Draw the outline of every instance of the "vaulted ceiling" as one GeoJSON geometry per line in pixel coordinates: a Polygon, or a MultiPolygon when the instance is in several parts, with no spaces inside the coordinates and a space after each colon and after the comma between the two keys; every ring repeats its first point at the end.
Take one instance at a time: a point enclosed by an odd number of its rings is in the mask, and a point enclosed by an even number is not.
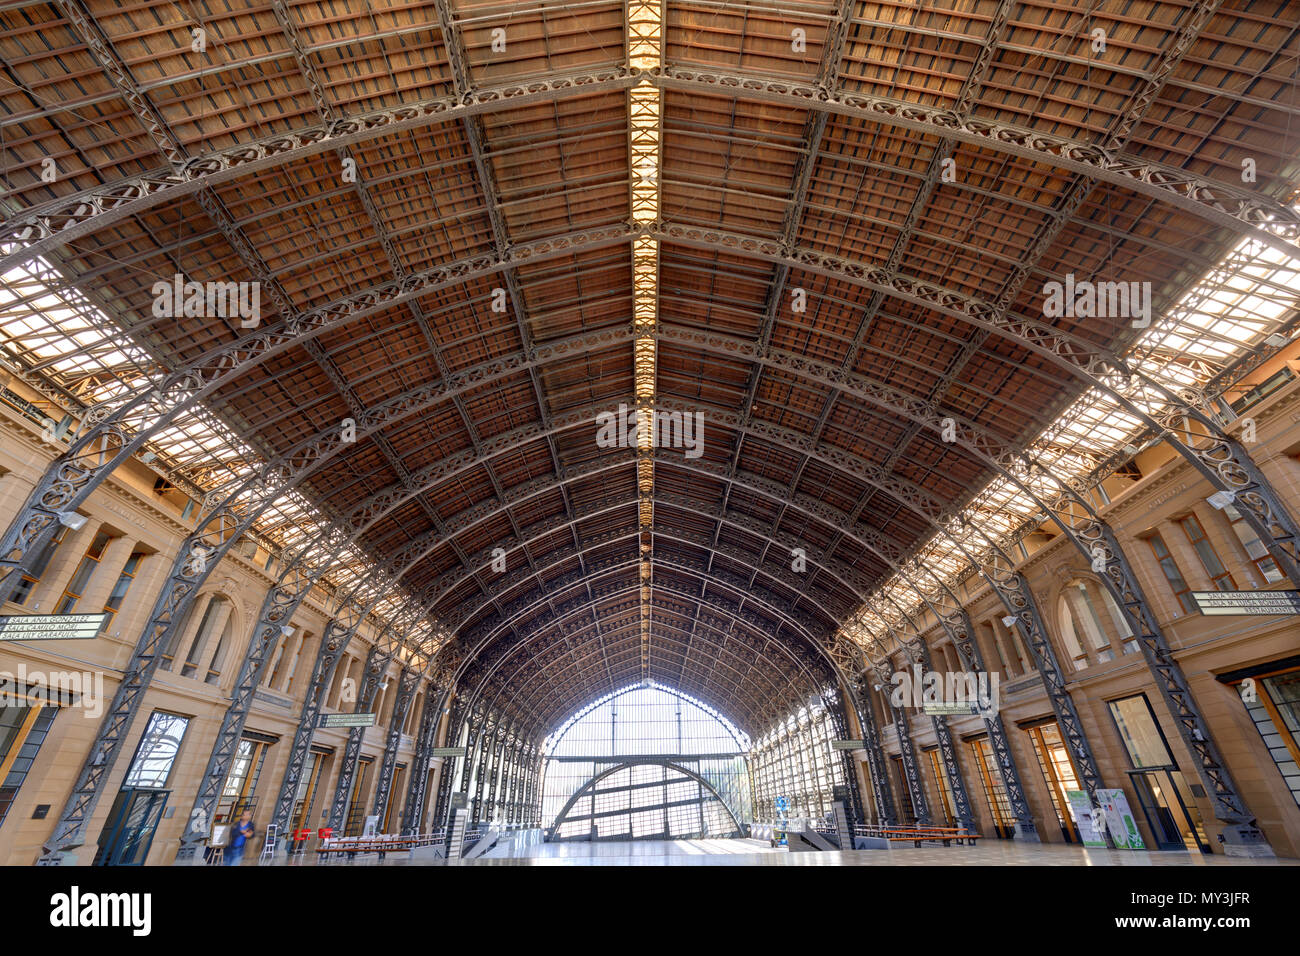
{"type": "Polygon", "coordinates": [[[1295,108],[1298,8],[1287,2],[921,2],[665,2],[659,68],[630,66],[625,4],[443,0],[72,0],[10,3],[1,13],[5,256],[43,254],[150,352],[162,371],[241,366],[204,396],[205,405],[270,462],[357,422],[357,437],[306,469],[298,490],[326,516],[343,519],[382,499],[359,540],[455,636],[462,686],[540,735],[588,701],[640,679],[658,680],[711,704],[752,735],[834,680],[823,645],[932,527],[913,505],[915,492],[959,506],[991,478],[986,463],[921,423],[937,410],[1016,448],[1038,434],[1084,386],[1026,340],[1030,322],[1116,352],[1135,334],[1125,318],[1043,318],[1042,284],[1066,274],[1152,284],[1157,311],[1203,273],[1243,231],[1230,215],[1247,158],[1258,172],[1250,194],[1282,201],[1297,171],[1278,134],[1295,108]],[[633,243],[650,236],[658,243],[653,407],[703,417],[702,449],[653,448],[652,522],[643,526],[637,449],[599,444],[597,415],[635,404],[633,243]],[[154,284],[178,273],[197,282],[261,282],[261,325],[252,332],[234,319],[156,316],[154,284]],[[657,90],[660,129],[654,218],[634,216],[629,101],[635,88],[657,90]],[[255,358],[229,349],[259,336],[255,358]]]}

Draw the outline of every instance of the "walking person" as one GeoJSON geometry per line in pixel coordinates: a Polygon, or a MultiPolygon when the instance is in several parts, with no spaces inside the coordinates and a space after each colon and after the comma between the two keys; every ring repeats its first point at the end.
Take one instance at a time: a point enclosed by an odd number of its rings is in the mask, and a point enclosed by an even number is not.
{"type": "Polygon", "coordinates": [[[252,810],[244,810],[235,827],[224,855],[224,865],[241,865],[247,843],[253,838],[255,830],[252,820],[252,810]]]}

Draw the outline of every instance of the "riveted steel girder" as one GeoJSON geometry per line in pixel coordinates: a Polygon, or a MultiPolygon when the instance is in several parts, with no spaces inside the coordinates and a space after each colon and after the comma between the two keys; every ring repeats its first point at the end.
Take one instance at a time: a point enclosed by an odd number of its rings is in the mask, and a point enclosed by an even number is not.
{"type": "Polygon", "coordinates": [[[402,835],[412,835],[419,831],[424,814],[428,777],[432,757],[431,750],[435,745],[438,731],[447,701],[448,694],[446,689],[431,681],[427,688],[421,715],[416,748],[402,816],[402,835]]]}
{"type": "MultiPolygon", "coordinates": [[[[328,827],[338,832],[342,831],[345,820],[364,728],[349,728],[347,740],[340,759],[336,784],[328,815],[328,827]]],[[[376,645],[369,649],[362,670],[362,676],[354,708],[354,713],[367,713],[371,711],[389,660],[376,645]]]]}
{"type": "MultiPolygon", "coordinates": [[[[501,271],[508,262],[536,261],[625,240],[637,231],[635,226],[626,224],[603,230],[592,230],[514,248],[506,258],[490,254],[464,260],[377,286],[247,335],[234,343],[214,349],[186,369],[171,374],[158,383],[87,410],[78,438],[49,466],[0,541],[0,597],[6,597],[16,583],[17,575],[53,534],[57,513],[78,507],[105,478],[190,407],[263,362],[326,331],[441,288],[449,287],[474,277],[501,271]]],[[[617,345],[631,338],[630,324],[627,329],[606,329],[552,342],[459,371],[454,377],[427,386],[429,399],[441,388],[447,397],[542,363],[600,347],[617,345]]]]}
{"type": "Polygon", "coordinates": [[[403,729],[411,704],[422,676],[419,671],[404,667],[399,674],[397,691],[386,734],[385,748],[376,785],[373,813],[383,820],[387,812],[390,798],[395,766],[403,729]]]}
{"type": "Polygon", "coordinates": [[[1103,147],[996,121],[961,116],[957,112],[881,96],[753,73],[665,67],[646,72],[621,67],[574,73],[454,94],[317,124],[192,157],[176,168],[130,177],[43,204],[4,224],[0,245],[18,244],[19,249],[0,259],[0,271],[154,206],[281,164],[400,132],[529,103],[630,88],[645,79],[664,89],[751,100],[847,117],[965,143],[1084,175],[1164,202],[1218,225],[1256,236],[1290,255],[1300,257],[1293,243],[1300,229],[1296,215],[1275,200],[1234,183],[1210,180],[1181,169],[1118,154],[1103,147]]]}

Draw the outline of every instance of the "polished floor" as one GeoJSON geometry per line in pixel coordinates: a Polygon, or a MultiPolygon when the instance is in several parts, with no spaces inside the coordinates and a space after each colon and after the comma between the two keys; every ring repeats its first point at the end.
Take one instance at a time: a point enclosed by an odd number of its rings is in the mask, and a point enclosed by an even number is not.
{"type": "MultiPolygon", "coordinates": [[[[706,839],[700,840],[576,843],[546,843],[527,848],[521,856],[484,858],[431,865],[482,866],[708,866],[712,865],[813,866],[1109,866],[1150,867],[1289,866],[1300,865],[1299,860],[1247,859],[1173,851],[1131,851],[1088,849],[1058,844],[1027,844],[1008,841],[986,841],[977,846],[919,847],[900,845],[886,849],[839,852],[791,852],[784,848],[773,849],[764,841],[745,839],[706,839]]],[[[365,855],[351,862],[337,861],[326,865],[415,865],[401,854],[390,854],[381,864],[374,855],[365,855]]]]}

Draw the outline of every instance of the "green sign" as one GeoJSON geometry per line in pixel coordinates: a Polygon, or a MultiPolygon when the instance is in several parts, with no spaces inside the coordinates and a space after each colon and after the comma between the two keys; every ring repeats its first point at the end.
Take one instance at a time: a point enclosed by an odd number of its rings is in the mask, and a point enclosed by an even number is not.
{"type": "Polygon", "coordinates": [[[0,641],[59,640],[93,639],[99,636],[100,631],[109,616],[106,612],[90,614],[28,615],[0,616],[0,641]]]}
{"type": "Polygon", "coordinates": [[[318,727],[323,728],[350,728],[375,726],[377,714],[373,713],[345,713],[322,715],[318,727]]]}

